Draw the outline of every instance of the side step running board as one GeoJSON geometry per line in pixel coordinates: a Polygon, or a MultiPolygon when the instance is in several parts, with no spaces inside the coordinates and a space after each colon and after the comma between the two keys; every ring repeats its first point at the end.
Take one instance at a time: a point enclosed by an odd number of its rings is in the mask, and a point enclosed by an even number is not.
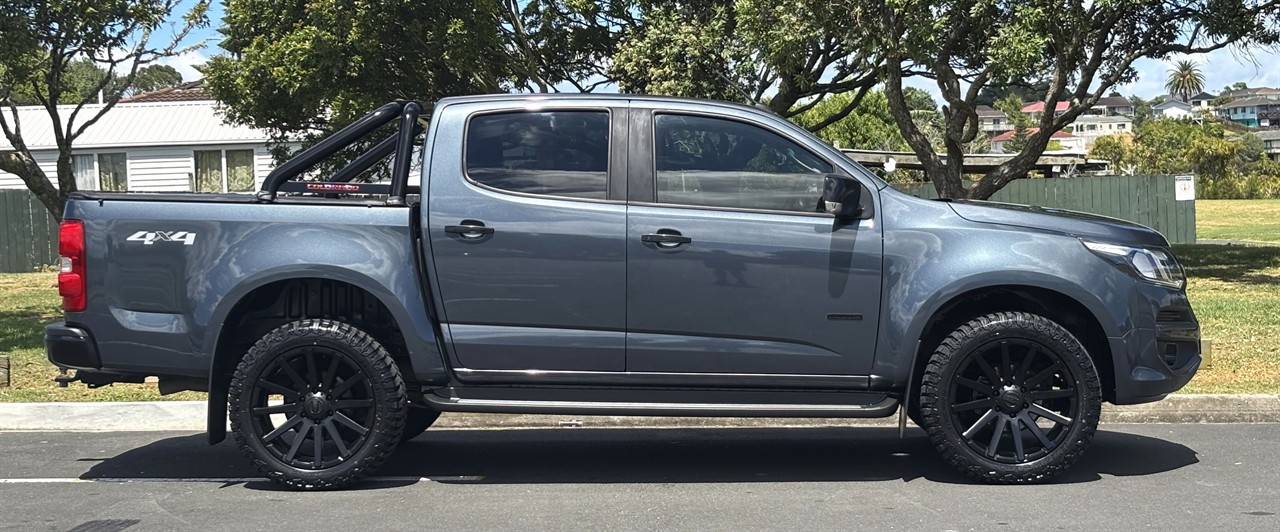
{"type": "Polygon", "coordinates": [[[821,418],[870,418],[887,417],[893,415],[899,406],[899,401],[889,396],[877,403],[868,405],[783,404],[656,403],[638,402],[597,402],[451,398],[425,393],[425,401],[438,411],[447,412],[503,413],[518,414],[609,415],[684,416],[715,417],[798,417],[821,418]]]}

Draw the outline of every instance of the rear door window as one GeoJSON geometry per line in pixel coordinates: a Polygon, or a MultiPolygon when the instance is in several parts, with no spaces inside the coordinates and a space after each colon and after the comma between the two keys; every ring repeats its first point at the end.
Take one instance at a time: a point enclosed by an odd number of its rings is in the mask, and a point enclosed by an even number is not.
{"type": "Polygon", "coordinates": [[[472,181],[493,188],[517,193],[601,200],[606,199],[609,155],[609,113],[605,111],[551,111],[547,112],[515,112],[479,115],[471,118],[467,128],[465,152],[466,174],[472,181]]]}

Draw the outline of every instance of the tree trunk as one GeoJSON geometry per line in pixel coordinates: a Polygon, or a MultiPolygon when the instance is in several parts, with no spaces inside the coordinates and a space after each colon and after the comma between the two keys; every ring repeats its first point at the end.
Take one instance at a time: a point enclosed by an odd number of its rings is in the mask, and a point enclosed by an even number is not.
{"type": "Polygon", "coordinates": [[[962,186],[960,167],[961,160],[944,161],[938,154],[927,138],[918,128],[906,103],[902,84],[901,59],[887,61],[884,89],[891,116],[902,133],[905,140],[917,157],[924,168],[925,175],[934,185],[941,198],[968,198],[968,191],[962,186]]]}
{"type": "MultiPolygon", "coordinates": [[[[67,195],[60,193],[59,189],[54,186],[40,167],[26,152],[21,150],[0,155],[0,170],[17,175],[57,221],[61,221],[67,195]]],[[[74,187],[74,175],[72,181],[74,187]]]]}

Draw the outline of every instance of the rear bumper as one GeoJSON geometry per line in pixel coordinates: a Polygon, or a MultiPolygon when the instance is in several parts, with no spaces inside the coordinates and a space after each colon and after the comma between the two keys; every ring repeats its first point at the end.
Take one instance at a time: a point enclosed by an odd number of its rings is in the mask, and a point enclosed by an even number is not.
{"type": "Polygon", "coordinates": [[[93,371],[101,368],[101,362],[96,343],[86,329],[70,326],[63,322],[58,322],[46,326],[45,339],[47,357],[53,364],[62,368],[80,370],[93,371]]]}
{"type": "Polygon", "coordinates": [[[1185,386],[1194,376],[1201,364],[1200,329],[1192,314],[1189,321],[1159,324],[1154,328],[1137,328],[1120,338],[1109,338],[1115,367],[1115,404],[1137,404],[1157,401],[1185,386]]]}

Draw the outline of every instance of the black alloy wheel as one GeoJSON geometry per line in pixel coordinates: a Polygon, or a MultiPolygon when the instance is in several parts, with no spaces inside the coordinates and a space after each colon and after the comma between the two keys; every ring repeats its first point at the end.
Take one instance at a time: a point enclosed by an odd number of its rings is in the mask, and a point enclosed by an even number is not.
{"type": "Polygon", "coordinates": [[[390,355],[372,337],[348,324],[324,320],[302,320],[277,329],[255,344],[236,370],[229,396],[229,409],[237,442],[258,468],[275,481],[303,489],[335,488],[354,483],[377,467],[398,445],[406,411],[404,383],[390,355]]]}
{"type": "Polygon", "coordinates": [[[1011,312],[987,315],[966,323],[947,337],[930,359],[921,386],[921,418],[935,445],[952,464],[971,477],[994,483],[1042,482],[1066,470],[1089,445],[1100,415],[1101,394],[1098,376],[1091,360],[1077,339],[1059,325],[1043,317],[1027,313],[1011,312]]]}

